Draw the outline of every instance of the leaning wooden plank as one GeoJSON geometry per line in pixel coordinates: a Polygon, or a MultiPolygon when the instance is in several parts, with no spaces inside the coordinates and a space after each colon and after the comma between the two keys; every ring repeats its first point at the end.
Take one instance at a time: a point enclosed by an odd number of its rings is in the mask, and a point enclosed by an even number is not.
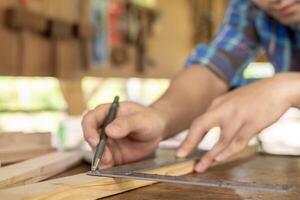
{"type": "MultiPolygon", "coordinates": [[[[111,178],[86,176],[86,174],[78,174],[78,175],[57,179],[39,183],[4,190],[0,190],[0,199],[21,200],[63,200],[67,199],[78,200],[93,200],[109,196],[131,190],[141,187],[153,184],[154,182],[135,180],[115,179],[111,178]]],[[[187,174],[192,172],[195,161],[187,161],[182,163],[159,168],[147,171],[146,172],[158,174],[178,176],[187,174]]],[[[243,156],[239,156],[238,159],[245,159],[255,155],[255,151],[243,153],[243,156]]],[[[233,162],[235,159],[231,159],[233,162]]]]}
{"type": "Polygon", "coordinates": [[[53,149],[51,146],[51,133],[32,133],[28,134],[22,133],[0,133],[0,159],[3,165],[7,164],[25,160],[51,152],[53,149]]]}
{"type": "Polygon", "coordinates": [[[24,184],[34,183],[45,179],[62,172],[75,165],[82,160],[82,153],[78,151],[72,151],[68,152],[57,152],[51,153],[35,158],[15,164],[6,167],[0,168],[0,190],[7,187],[14,186],[24,184]]]}

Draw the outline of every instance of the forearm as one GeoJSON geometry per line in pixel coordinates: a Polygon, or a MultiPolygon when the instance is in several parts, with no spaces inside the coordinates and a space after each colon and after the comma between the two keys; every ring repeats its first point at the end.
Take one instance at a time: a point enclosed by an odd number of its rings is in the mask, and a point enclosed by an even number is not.
{"type": "Polygon", "coordinates": [[[300,110],[300,73],[298,72],[299,73],[294,73],[294,77],[293,75],[295,83],[297,89],[295,91],[295,96],[294,105],[292,106],[299,108],[300,110]]]}
{"type": "Polygon", "coordinates": [[[205,67],[194,66],[182,72],[174,78],[172,80],[170,86],[166,92],[159,100],[154,103],[151,107],[155,109],[163,115],[166,122],[166,130],[162,138],[168,138],[189,127],[190,124],[193,119],[204,112],[210,104],[213,99],[218,96],[222,94],[228,90],[228,85],[222,80],[215,75],[215,74],[205,67]]]}
{"type": "Polygon", "coordinates": [[[287,73],[282,73],[274,76],[276,77],[273,77],[279,81],[283,82],[283,87],[285,87],[287,92],[289,93],[289,99],[286,99],[291,102],[291,107],[295,107],[300,109],[300,72],[285,72],[287,73]]]}

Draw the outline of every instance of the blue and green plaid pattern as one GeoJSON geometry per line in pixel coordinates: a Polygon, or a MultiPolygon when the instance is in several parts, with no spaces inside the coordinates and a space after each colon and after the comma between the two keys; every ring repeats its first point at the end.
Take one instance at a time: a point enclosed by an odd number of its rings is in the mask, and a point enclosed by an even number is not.
{"type": "Polygon", "coordinates": [[[274,67],[276,73],[288,71],[300,71],[300,29],[290,26],[285,26],[270,16],[263,10],[258,7],[250,0],[232,0],[229,6],[225,20],[220,30],[215,36],[213,40],[209,45],[199,44],[195,50],[187,60],[186,66],[197,64],[207,67],[229,83],[233,87],[240,87],[248,83],[242,76],[244,70],[255,57],[261,48],[264,50],[269,60],[274,67]]]}

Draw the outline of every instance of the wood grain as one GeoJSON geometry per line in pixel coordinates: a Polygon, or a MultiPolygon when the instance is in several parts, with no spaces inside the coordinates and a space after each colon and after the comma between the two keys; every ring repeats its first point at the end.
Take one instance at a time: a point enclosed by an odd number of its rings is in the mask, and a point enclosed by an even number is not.
{"type": "Polygon", "coordinates": [[[25,76],[54,76],[55,70],[53,66],[53,60],[54,56],[51,48],[51,44],[50,41],[45,38],[37,33],[32,32],[27,30],[21,32],[21,59],[21,74],[25,76]]]}
{"type": "Polygon", "coordinates": [[[24,9],[15,8],[13,9],[7,9],[5,12],[5,24],[10,28],[19,31],[23,29],[30,30],[34,32],[43,33],[45,33],[47,29],[48,23],[46,18],[36,14],[28,11],[24,9]]]}
{"type": "MultiPolygon", "coordinates": [[[[12,200],[49,200],[78,199],[89,200],[101,198],[124,192],[156,183],[154,182],[135,180],[118,179],[99,177],[94,177],[88,176],[84,173],[73,176],[62,178],[20,187],[0,191],[0,198],[8,198],[12,200]]],[[[144,171],[146,172],[167,175],[184,175],[192,172],[196,161],[188,161],[181,163],[152,170],[144,171]]],[[[238,157],[232,159],[231,162],[237,160],[235,159],[244,160],[256,154],[253,148],[250,148],[238,157]]],[[[164,156],[169,156],[168,151],[164,156]]],[[[216,168],[219,165],[215,165],[216,168]]]]}
{"type": "MultiPolygon", "coordinates": [[[[19,49],[19,45],[18,40],[19,42],[19,37],[17,33],[8,29],[4,27],[0,24],[0,38],[1,43],[0,48],[0,75],[18,75],[19,69],[19,62],[18,58],[20,57],[20,54],[18,50],[19,49]]],[[[0,23],[3,17],[1,15],[1,10],[0,13],[0,23]]]]}
{"type": "Polygon", "coordinates": [[[0,133],[0,159],[3,164],[7,164],[25,160],[51,152],[53,149],[51,146],[51,133],[32,133],[28,134],[20,133],[0,133]]]}
{"type": "Polygon", "coordinates": [[[57,41],[55,52],[55,58],[56,74],[59,78],[70,79],[81,78],[83,74],[82,57],[80,49],[80,43],[77,39],[69,38],[67,39],[57,41]]]}
{"type": "Polygon", "coordinates": [[[162,200],[240,200],[297,200],[300,196],[300,182],[299,178],[300,170],[300,158],[291,156],[279,156],[263,155],[261,154],[246,160],[230,162],[210,168],[205,174],[194,174],[187,175],[194,178],[201,178],[213,180],[220,179],[225,180],[251,182],[275,184],[283,185],[284,184],[293,185],[294,189],[290,192],[285,193],[261,192],[253,192],[219,188],[204,187],[176,184],[177,185],[161,183],[147,187],[106,198],[104,200],[121,200],[125,199],[136,200],[151,200],[155,199],[162,200]]]}
{"type": "MultiPolygon", "coordinates": [[[[61,200],[66,199],[79,200],[92,200],[100,198],[109,196],[141,187],[152,184],[155,182],[133,180],[117,179],[100,177],[96,177],[88,176],[84,173],[64,178],[52,180],[35,184],[22,186],[4,190],[0,190],[0,199],[21,200],[61,200]]],[[[180,175],[187,174],[193,171],[194,161],[188,161],[183,163],[182,163],[149,171],[147,171],[152,173],[174,175],[180,175]]]]}
{"type": "Polygon", "coordinates": [[[68,107],[67,111],[69,115],[72,115],[77,116],[82,114],[86,108],[86,103],[84,97],[84,93],[83,91],[81,81],[83,81],[79,78],[80,79],[60,79],[59,81],[61,90],[63,94],[64,98],[68,105],[68,107]],[[73,100],[76,99],[76,101],[73,100]]]}
{"type": "Polygon", "coordinates": [[[25,184],[34,183],[45,179],[62,172],[79,163],[82,159],[82,154],[78,151],[72,151],[70,152],[55,152],[15,164],[4,167],[0,169],[0,189],[18,185],[25,184]]]}

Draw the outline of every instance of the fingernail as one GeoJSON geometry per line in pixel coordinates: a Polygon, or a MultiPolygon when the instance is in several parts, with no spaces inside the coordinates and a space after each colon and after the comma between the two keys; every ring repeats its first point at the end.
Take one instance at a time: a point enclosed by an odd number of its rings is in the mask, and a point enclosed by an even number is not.
{"type": "Polygon", "coordinates": [[[99,166],[99,169],[105,169],[113,166],[109,164],[106,165],[102,164],[99,166]]]}
{"type": "Polygon", "coordinates": [[[106,131],[107,131],[113,134],[119,134],[121,130],[119,126],[115,125],[108,125],[106,129],[106,131]]]}
{"type": "Polygon", "coordinates": [[[88,143],[93,147],[96,147],[98,143],[99,142],[95,139],[91,137],[87,139],[88,143]]]}
{"type": "Polygon", "coordinates": [[[187,155],[186,151],[182,150],[184,149],[179,149],[176,154],[176,156],[180,158],[188,156],[187,155]]]}

